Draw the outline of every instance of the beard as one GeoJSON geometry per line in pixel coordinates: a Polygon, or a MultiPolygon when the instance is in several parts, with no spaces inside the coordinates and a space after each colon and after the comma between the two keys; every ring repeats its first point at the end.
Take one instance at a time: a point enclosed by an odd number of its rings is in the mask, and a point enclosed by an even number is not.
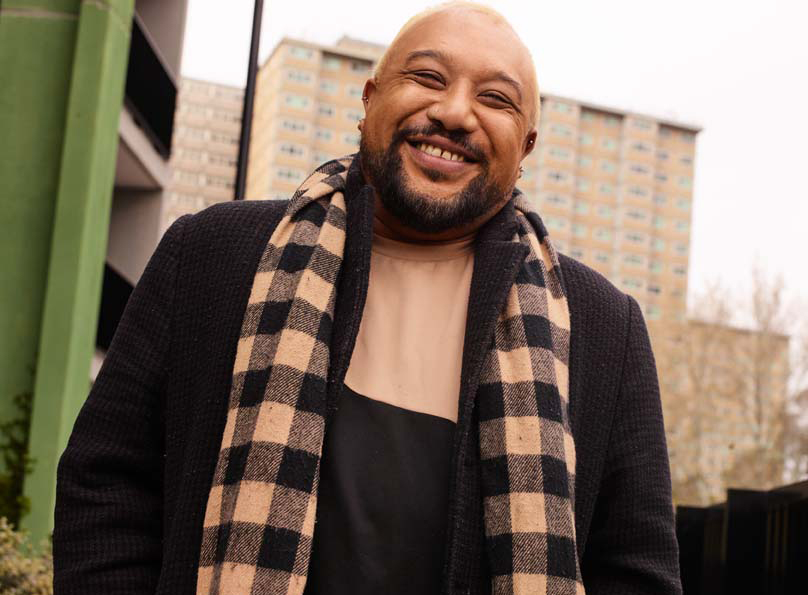
{"type": "MultiPolygon", "coordinates": [[[[463,226],[486,214],[496,205],[502,203],[506,193],[489,179],[489,173],[482,152],[469,144],[466,133],[449,132],[437,125],[418,129],[404,129],[397,132],[386,150],[374,150],[370,148],[363,134],[360,143],[360,156],[363,166],[384,208],[403,225],[421,233],[437,233],[463,226]],[[460,191],[449,197],[437,198],[414,190],[404,170],[399,148],[406,139],[415,135],[438,135],[446,137],[472,154],[482,168],[482,172],[474,178],[460,191]]],[[[429,180],[438,181],[446,178],[442,172],[435,170],[424,170],[429,180]]]]}

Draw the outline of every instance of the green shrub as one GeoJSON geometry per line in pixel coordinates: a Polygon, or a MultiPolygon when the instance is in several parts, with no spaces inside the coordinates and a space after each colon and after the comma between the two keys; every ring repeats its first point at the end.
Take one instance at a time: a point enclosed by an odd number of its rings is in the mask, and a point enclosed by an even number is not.
{"type": "Polygon", "coordinates": [[[29,542],[28,537],[25,533],[15,531],[5,518],[0,517],[0,594],[5,595],[53,595],[52,580],[53,571],[51,550],[49,544],[43,544],[40,548],[36,548],[29,542]]]}
{"type": "Polygon", "coordinates": [[[23,516],[29,512],[30,503],[23,493],[23,484],[26,476],[32,469],[33,462],[27,453],[33,397],[30,392],[15,395],[13,402],[17,412],[16,416],[0,424],[0,517],[5,517],[11,524],[18,526],[23,516]]]}

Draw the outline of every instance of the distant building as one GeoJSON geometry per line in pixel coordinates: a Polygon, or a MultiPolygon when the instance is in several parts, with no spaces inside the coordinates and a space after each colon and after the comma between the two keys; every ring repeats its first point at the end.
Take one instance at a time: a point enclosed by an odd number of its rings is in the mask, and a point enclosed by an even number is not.
{"type": "Polygon", "coordinates": [[[375,62],[383,53],[385,47],[344,37],[332,47],[286,38],[277,45],[268,59],[260,68],[257,79],[255,106],[247,181],[246,198],[267,199],[288,198],[314,167],[330,159],[355,152],[359,143],[358,121],[365,116],[361,99],[364,85],[371,74],[375,62]]]}
{"type": "Polygon", "coordinates": [[[240,88],[186,78],[183,78],[180,85],[173,140],[174,146],[170,163],[172,172],[163,208],[162,225],[163,231],[180,216],[198,211],[217,202],[233,200],[241,125],[244,90],[240,88]]]}
{"type": "MultiPolygon", "coordinates": [[[[539,143],[536,150],[526,159],[518,186],[535,202],[558,248],[601,272],[639,301],[649,321],[683,321],[685,317],[695,146],[698,127],[637,114],[544,93],[539,143]]],[[[363,86],[385,47],[343,37],[333,47],[285,38],[276,47],[259,71],[247,183],[247,198],[288,198],[312,169],[324,161],[357,151],[359,139],[357,124],[364,114],[361,98],[363,86]]]]}
{"type": "Polygon", "coordinates": [[[675,498],[679,504],[704,505],[721,500],[727,488],[769,489],[782,483],[784,476],[789,368],[789,337],[778,333],[753,331],[720,324],[691,320],[670,329],[665,345],[658,334],[655,349],[659,369],[675,498]]]}

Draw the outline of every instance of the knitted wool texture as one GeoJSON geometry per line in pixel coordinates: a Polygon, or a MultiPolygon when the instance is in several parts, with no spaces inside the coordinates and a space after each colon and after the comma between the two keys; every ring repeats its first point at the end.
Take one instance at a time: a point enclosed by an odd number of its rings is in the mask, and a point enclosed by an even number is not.
{"type": "MultiPolygon", "coordinates": [[[[329,349],[338,275],[342,264],[346,230],[345,181],[353,156],[323,164],[301,185],[268,242],[254,277],[235,359],[227,419],[205,515],[196,595],[302,594],[305,586],[315,523],[318,480],[325,425],[329,349]]],[[[576,551],[574,510],[575,450],[568,418],[570,317],[557,256],[538,216],[518,192],[514,197],[519,227],[512,240],[529,248],[499,318],[483,367],[478,391],[480,452],[487,551],[494,594],[519,593],[563,595],[584,594],[576,551]]]]}

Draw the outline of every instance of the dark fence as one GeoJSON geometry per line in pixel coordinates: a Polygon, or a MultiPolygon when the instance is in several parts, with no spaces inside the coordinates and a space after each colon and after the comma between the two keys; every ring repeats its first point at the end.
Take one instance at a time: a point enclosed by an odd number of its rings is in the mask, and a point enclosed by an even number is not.
{"type": "Polygon", "coordinates": [[[680,548],[681,576],[685,595],[738,595],[748,593],[775,595],[808,594],[808,481],[768,491],[728,489],[726,502],[705,508],[677,507],[677,532],[680,548]]]}
{"type": "Polygon", "coordinates": [[[170,157],[175,108],[177,99],[177,84],[151,40],[147,30],[136,13],[132,25],[125,93],[125,103],[137,123],[144,131],[158,152],[166,159],[170,157]]]}

